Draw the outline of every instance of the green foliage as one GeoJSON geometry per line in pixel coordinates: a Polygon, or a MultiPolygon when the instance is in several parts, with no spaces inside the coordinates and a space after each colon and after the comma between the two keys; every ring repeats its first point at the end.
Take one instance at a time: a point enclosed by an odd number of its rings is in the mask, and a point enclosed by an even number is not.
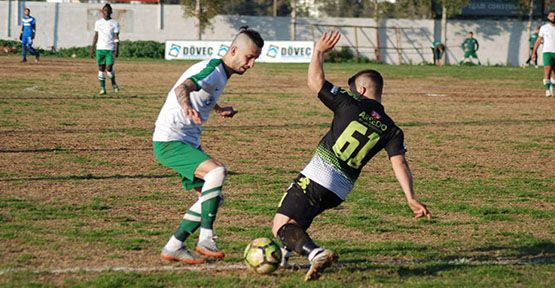
{"type": "Polygon", "coordinates": [[[164,43],[154,42],[156,41],[122,41],[120,48],[120,57],[139,58],[164,58],[164,43]]]}
{"type": "MultiPolygon", "coordinates": [[[[160,59],[164,58],[164,43],[161,43],[153,41],[120,41],[119,57],[130,58],[149,58],[160,59]]],[[[72,57],[79,58],[86,58],[90,56],[90,50],[91,46],[84,47],[78,47],[62,48],[56,51],[52,51],[39,49],[39,52],[44,56],[72,57]]],[[[5,47],[13,49],[8,53],[21,53],[21,45],[19,41],[4,40],[0,40],[0,47],[5,47]]]]}
{"type": "Polygon", "coordinates": [[[326,54],[325,59],[326,62],[338,63],[353,62],[365,63],[369,63],[371,62],[367,57],[361,56],[357,59],[355,55],[352,50],[348,46],[344,46],[339,50],[333,50],[326,54]]]}
{"type": "MultiPolygon", "coordinates": [[[[219,14],[230,15],[238,15],[261,16],[271,16],[273,8],[273,2],[265,0],[230,0],[228,1],[224,1],[219,7],[219,14]]],[[[277,16],[287,16],[291,13],[291,9],[289,1],[277,1],[277,16]]]]}

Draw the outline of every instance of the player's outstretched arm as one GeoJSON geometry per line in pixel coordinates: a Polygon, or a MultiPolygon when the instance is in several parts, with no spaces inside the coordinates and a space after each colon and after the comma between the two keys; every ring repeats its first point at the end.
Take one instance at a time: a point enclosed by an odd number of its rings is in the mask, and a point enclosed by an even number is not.
{"type": "Polygon", "coordinates": [[[340,34],[339,31],[328,31],[330,32],[325,32],[315,45],[314,52],[312,56],[308,71],[308,76],[307,83],[310,90],[316,93],[320,92],[320,91],[323,86],[325,81],[325,77],[323,67],[324,58],[325,54],[331,50],[336,45],[340,38],[340,34]]]}
{"type": "Polygon", "coordinates": [[[190,119],[197,124],[201,124],[201,120],[199,112],[194,109],[191,104],[190,99],[190,92],[199,90],[196,84],[192,80],[188,79],[182,83],[175,88],[175,92],[178,102],[184,111],[186,116],[190,119]]]}
{"type": "Polygon", "coordinates": [[[238,111],[233,108],[234,107],[228,106],[222,107],[217,104],[214,107],[214,111],[222,117],[225,118],[232,118],[238,111]]]}
{"type": "Polygon", "coordinates": [[[427,219],[431,219],[431,214],[425,205],[416,199],[415,194],[413,188],[413,178],[407,161],[404,155],[394,155],[390,159],[395,176],[400,184],[403,191],[410,207],[414,214],[416,218],[426,217],[427,219]]]}

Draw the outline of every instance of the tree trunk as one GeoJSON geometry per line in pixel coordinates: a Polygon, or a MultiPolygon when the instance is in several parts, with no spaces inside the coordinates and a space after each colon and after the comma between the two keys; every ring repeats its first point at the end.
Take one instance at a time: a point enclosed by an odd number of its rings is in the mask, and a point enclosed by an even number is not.
{"type": "Polygon", "coordinates": [[[529,0],[529,10],[527,28],[528,32],[528,36],[530,37],[532,33],[533,14],[534,8],[534,0],[529,0]]]}
{"type": "Polygon", "coordinates": [[[273,17],[277,17],[277,0],[273,0],[273,17]]]}
{"type": "Polygon", "coordinates": [[[290,40],[294,41],[295,39],[296,41],[296,26],[297,22],[296,11],[296,0],[291,0],[291,10],[292,8],[291,15],[291,25],[290,40]]]}
{"type": "Polygon", "coordinates": [[[447,10],[445,2],[443,2],[442,5],[442,10],[441,29],[441,41],[444,45],[445,47],[445,51],[443,54],[441,61],[445,64],[446,57],[447,53],[447,10]]]}
{"type": "Polygon", "coordinates": [[[200,0],[196,0],[195,9],[195,17],[196,21],[195,25],[197,28],[197,40],[201,40],[202,34],[201,14],[201,7],[200,0]]]}
{"type": "Polygon", "coordinates": [[[379,5],[378,0],[374,0],[374,18],[376,25],[376,43],[375,52],[376,62],[381,63],[381,55],[380,51],[381,47],[380,36],[380,20],[379,5]]]}

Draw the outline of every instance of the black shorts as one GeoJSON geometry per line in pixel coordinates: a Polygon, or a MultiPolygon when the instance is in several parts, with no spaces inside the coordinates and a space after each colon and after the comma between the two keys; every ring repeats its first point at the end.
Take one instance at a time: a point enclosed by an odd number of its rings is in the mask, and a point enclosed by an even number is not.
{"type": "Polygon", "coordinates": [[[297,178],[291,185],[281,201],[277,213],[285,215],[296,221],[304,230],[308,229],[314,218],[325,210],[336,207],[344,201],[334,193],[301,174],[297,178]]]}

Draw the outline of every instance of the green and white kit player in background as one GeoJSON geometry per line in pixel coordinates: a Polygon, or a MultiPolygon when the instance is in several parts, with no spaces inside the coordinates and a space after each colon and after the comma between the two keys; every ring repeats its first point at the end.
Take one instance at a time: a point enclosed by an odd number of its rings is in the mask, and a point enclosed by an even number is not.
{"type": "Polygon", "coordinates": [[[261,52],[264,42],[259,33],[247,27],[243,27],[235,37],[229,49],[222,59],[206,60],[195,64],[186,70],[171,89],[157,119],[153,139],[153,148],[155,156],[160,163],[178,172],[184,189],[196,189],[200,194],[198,199],[186,212],[179,226],[161,252],[161,259],[178,261],[189,264],[200,264],[205,262],[205,258],[192,253],[183,245],[184,241],[200,227],[200,234],[195,250],[204,256],[222,259],[225,255],[216,245],[213,230],[213,226],[219,205],[223,202],[222,188],[226,175],[226,169],[223,164],[207,155],[201,148],[200,138],[202,129],[201,125],[207,121],[210,113],[214,111],[223,117],[233,117],[237,111],[230,107],[220,107],[217,103],[230,77],[234,74],[241,75],[253,67],[261,52]]]}
{"type": "Polygon", "coordinates": [[[356,180],[367,162],[377,153],[383,149],[387,151],[396,177],[399,182],[408,202],[416,217],[426,217],[430,219],[431,215],[426,206],[416,199],[413,189],[412,176],[405,155],[403,132],[384,111],[384,107],[380,104],[384,80],[376,70],[362,70],[349,79],[350,93],[326,81],[323,68],[324,55],[336,45],[340,37],[339,32],[326,32],[315,45],[314,52],[308,70],[308,85],[311,91],[315,92],[326,107],[333,111],[334,115],[330,130],[321,140],[312,159],[292,184],[282,199],[273,221],[272,233],[283,242],[285,250],[283,266],[288,266],[286,262],[291,250],[308,258],[311,264],[304,281],[317,279],[322,271],[336,261],[338,257],[334,252],[317,246],[306,232],[315,217],[326,210],[340,205],[351,191],[356,180]]]}
{"type": "Polygon", "coordinates": [[[548,21],[549,22],[541,26],[532,54],[532,61],[537,57],[537,51],[543,40],[543,50],[544,76],[543,82],[545,91],[545,95],[549,97],[554,95],[554,91],[553,87],[555,86],[554,72],[555,68],[555,10],[550,10],[547,17],[548,21]]]}
{"type": "Polygon", "coordinates": [[[105,78],[105,72],[111,83],[114,92],[119,92],[119,88],[116,83],[115,72],[113,66],[118,55],[119,51],[119,26],[118,22],[111,18],[112,8],[110,4],[105,4],[101,11],[104,19],[100,19],[95,22],[95,32],[90,53],[91,58],[95,57],[99,68],[98,77],[100,84],[100,90],[99,95],[106,95],[105,78]],[[96,53],[94,52],[96,46],[96,53]]]}

